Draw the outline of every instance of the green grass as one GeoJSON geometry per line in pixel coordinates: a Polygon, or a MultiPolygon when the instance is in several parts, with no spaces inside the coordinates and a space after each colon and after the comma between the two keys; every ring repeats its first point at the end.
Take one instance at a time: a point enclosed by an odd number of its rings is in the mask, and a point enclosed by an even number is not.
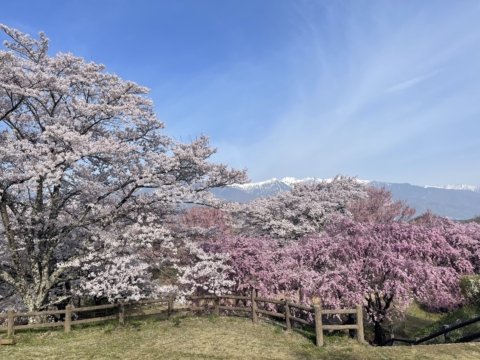
{"type": "MultiPolygon", "coordinates": [[[[395,337],[413,339],[419,331],[431,325],[442,318],[445,314],[430,313],[422,309],[418,304],[414,303],[406,310],[403,318],[395,318],[390,322],[386,320],[382,325],[388,339],[390,335],[390,330],[393,330],[395,337]]],[[[369,323],[365,318],[364,322],[365,340],[373,340],[374,336],[374,331],[373,324],[369,323]]],[[[343,331],[344,335],[348,333],[347,331],[343,331]]]]}
{"type": "MultiPolygon", "coordinates": [[[[415,339],[416,337],[421,338],[443,329],[443,325],[454,325],[471,319],[480,316],[480,306],[469,305],[455,311],[448,313],[431,313],[424,310],[418,304],[414,304],[406,311],[404,319],[395,319],[392,323],[393,333],[399,338],[415,339]]],[[[480,322],[479,322],[449,333],[451,340],[454,341],[466,335],[480,331],[480,322]]],[[[365,327],[366,338],[373,337],[373,327],[366,322],[365,327]]],[[[444,344],[443,335],[429,341],[425,344],[444,344]]],[[[388,321],[382,326],[386,329],[390,329],[388,321]]]]}
{"type": "Polygon", "coordinates": [[[176,316],[173,321],[166,320],[164,316],[150,316],[142,318],[128,319],[125,326],[120,328],[115,321],[94,324],[74,325],[70,334],[64,333],[62,328],[43,330],[17,331],[15,335],[17,345],[0,347],[0,359],[160,359],[350,359],[476,359],[480,358],[480,343],[408,347],[404,346],[385,348],[375,348],[341,336],[329,336],[325,333],[325,345],[322,349],[315,346],[315,337],[312,329],[297,329],[290,333],[285,332],[280,323],[263,321],[254,325],[249,318],[237,316],[185,316],[176,316]]]}
{"type": "Polygon", "coordinates": [[[418,332],[430,326],[441,319],[445,314],[430,313],[421,308],[417,303],[413,303],[406,311],[403,319],[395,319],[393,323],[393,331],[396,337],[407,338],[412,339],[417,336],[418,332]]]}
{"type": "MultiPolygon", "coordinates": [[[[440,330],[442,330],[444,325],[448,325],[451,326],[471,319],[480,316],[480,306],[469,305],[457,310],[446,314],[436,321],[428,326],[425,327],[413,334],[414,337],[423,337],[440,330]]],[[[464,336],[480,331],[480,322],[475,323],[449,333],[452,341],[454,341],[464,336]]],[[[437,338],[430,340],[429,343],[443,343],[443,337],[437,337],[437,338]]]]}

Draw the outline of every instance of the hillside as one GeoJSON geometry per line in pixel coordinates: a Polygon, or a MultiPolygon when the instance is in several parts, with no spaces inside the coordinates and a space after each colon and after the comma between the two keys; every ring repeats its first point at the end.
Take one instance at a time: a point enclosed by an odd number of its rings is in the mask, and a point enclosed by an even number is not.
{"type": "Polygon", "coordinates": [[[419,359],[477,359],[480,355],[480,343],[425,346],[400,346],[381,348],[358,344],[355,340],[336,336],[325,336],[325,347],[321,348],[316,347],[310,334],[300,330],[288,333],[274,323],[262,323],[255,325],[248,319],[240,317],[195,317],[191,316],[172,321],[159,321],[154,318],[143,320],[130,320],[125,327],[118,327],[115,322],[106,324],[76,326],[70,334],[65,334],[62,330],[50,331],[19,332],[16,336],[17,345],[0,347],[0,358],[5,359],[138,359],[302,359],[419,359]]]}

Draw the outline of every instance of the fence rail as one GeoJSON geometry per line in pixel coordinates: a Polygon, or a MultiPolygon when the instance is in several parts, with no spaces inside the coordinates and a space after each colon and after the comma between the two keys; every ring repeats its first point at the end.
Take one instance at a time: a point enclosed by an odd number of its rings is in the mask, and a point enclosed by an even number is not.
{"type": "MultiPolygon", "coordinates": [[[[432,339],[444,335],[444,343],[450,343],[450,338],[448,334],[450,332],[464,327],[480,321],[480,316],[479,316],[452,326],[444,325],[444,329],[433,333],[426,336],[422,338],[417,338],[413,340],[412,339],[396,338],[392,335],[389,339],[383,342],[378,346],[392,346],[396,342],[401,342],[408,343],[414,345],[418,345],[432,339]]],[[[480,338],[480,331],[463,337],[455,341],[456,343],[467,342],[480,338]]]]}
{"type": "MultiPolygon", "coordinates": [[[[316,340],[317,346],[323,346],[323,331],[328,330],[356,330],[356,336],[358,341],[364,343],[363,310],[362,306],[358,305],[355,309],[339,309],[333,310],[327,309],[323,310],[320,302],[309,306],[293,303],[288,299],[282,300],[262,298],[257,296],[257,291],[253,290],[250,296],[218,295],[192,296],[186,298],[190,300],[212,300],[216,303],[208,308],[215,310],[214,314],[218,315],[220,310],[250,312],[254,323],[258,323],[258,314],[262,314],[274,317],[285,319],[287,331],[291,331],[293,321],[314,327],[316,332],[316,340]],[[329,314],[356,314],[357,323],[345,325],[323,325],[321,316],[329,314]],[[250,306],[242,306],[244,307],[220,305],[220,299],[250,300],[250,306]],[[314,316],[314,321],[312,322],[296,317],[291,314],[291,308],[294,308],[312,313],[314,316]],[[285,310],[281,313],[267,310],[259,309],[257,302],[268,303],[279,305],[283,305],[285,310]]],[[[199,307],[199,309],[205,309],[205,307],[199,307]]]]}
{"type": "Polygon", "coordinates": [[[296,322],[314,327],[316,332],[316,346],[323,346],[323,330],[356,330],[358,342],[364,342],[363,314],[362,307],[358,306],[354,309],[323,310],[320,303],[309,306],[293,303],[288,299],[282,300],[262,298],[257,296],[257,291],[253,289],[250,296],[222,295],[188,296],[187,300],[207,300],[203,307],[194,305],[178,307],[174,306],[174,296],[152,300],[145,300],[133,302],[121,302],[111,304],[74,308],[69,304],[65,310],[58,310],[35,312],[17,313],[10,309],[6,314],[0,314],[0,319],[7,319],[7,326],[0,326],[0,331],[7,331],[7,336],[11,337],[16,330],[57,327],[63,326],[66,333],[70,332],[73,325],[104,321],[118,319],[120,325],[124,325],[125,317],[160,314],[167,312],[169,319],[174,312],[213,310],[215,315],[220,315],[220,310],[227,311],[233,311],[250,312],[253,323],[258,323],[259,314],[285,319],[287,332],[292,330],[292,322],[296,322]],[[15,325],[15,317],[23,317],[56,315],[65,314],[65,321],[61,322],[44,323],[23,325],[15,325]],[[323,314],[356,314],[357,323],[346,325],[322,325],[322,318],[323,314]],[[72,320],[72,314],[90,311],[112,309],[117,309],[116,314],[112,315],[78,320],[72,320]],[[167,308],[147,312],[142,311],[129,314],[124,313],[126,307],[134,308],[145,305],[167,303],[167,308]],[[313,322],[293,316],[291,312],[292,308],[298,309],[312,313],[314,318],[313,322]],[[274,304],[283,306],[285,311],[281,312],[259,309],[257,302],[274,304]],[[226,299],[250,301],[250,306],[233,306],[221,305],[221,299],[226,299]],[[213,301],[215,305],[209,305],[208,301],[213,301]]]}
{"type": "Polygon", "coordinates": [[[145,315],[144,313],[140,312],[125,315],[125,307],[130,307],[134,308],[140,305],[145,305],[159,303],[167,303],[167,309],[163,309],[155,312],[150,312],[146,315],[152,315],[167,312],[169,316],[173,311],[173,296],[166,299],[145,300],[127,303],[120,301],[115,304],[110,304],[75,308],[70,305],[66,306],[66,310],[55,310],[36,312],[26,312],[17,313],[12,310],[8,310],[7,314],[0,314],[0,319],[7,319],[7,326],[0,326],[0,331],[7,331],[7,337],[11,337],[15,330],[34,329],[43,328],[64,327],[66,333],[71,332],[71,326],[81,324],[105,321],[118,319],[120,325],[124,325],[124,321],[125,317],[145,315]],[[65,321],[61,322],[55,322],[21,325],[15,325],[15,318],[22,317],[47,316],[50,315],[58,315],[65,314],[65,321]],[[77,320],[72,320],[72,314],[90,311],[111,309],[118,308],[118,311],[113,315],[77,320]]]}

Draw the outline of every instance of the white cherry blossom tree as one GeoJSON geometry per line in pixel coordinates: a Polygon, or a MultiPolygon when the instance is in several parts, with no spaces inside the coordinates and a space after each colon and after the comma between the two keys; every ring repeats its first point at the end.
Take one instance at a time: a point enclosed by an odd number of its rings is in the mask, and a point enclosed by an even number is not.
{"type": "Polygon", "coordinates": [[[33,311],[67,300],[72,295],[74,284],[80,293],[117,299],[134,299],[156,295],[158,289],[148,275],[148,264],[141,254],[153,246],[165,250],[159,262],[171,260],[176,250],[168,230],[162,222],[183,203],[208,204],[215,200],[208,189],[247,181],[246,170],[229,169],[226,165],[210,163],[207,159],[217,151],[211,147],[205,134],[190,143],[177,142],[162,133],[165,124],[158,120],[151,101],[146,96],[148,89],[104,71],[105,67],[72,55],[60,53],[53,57],[48,55],[49,39],[41,32],[38,40],[1,24],[0,28],[11,38],[0,52],[0,280],[20,295],[27,309],[33,311]],[[66,284],[73,286],[55,297],[51,291],[66,284]]]}
{"type": "Polygon", "coordinates": [[[355,177],[342,176],[338,175],[331,181],[323,181],[319,183],[297,183],[291,190],[278,193],[272,196],[256,199],[246,204],[238,203],[226,204],[225,209],[231,213],[236,222],[237,228],[244,234],[250,236],[266,236],[287,241],[298,239],[308,234],[321,232],[332,215],[339,214],[351,217],[352,215],[348,209],[348,205],[356,201],[367,198],[367,191],[365,185],[357,181],[355,177]]]}

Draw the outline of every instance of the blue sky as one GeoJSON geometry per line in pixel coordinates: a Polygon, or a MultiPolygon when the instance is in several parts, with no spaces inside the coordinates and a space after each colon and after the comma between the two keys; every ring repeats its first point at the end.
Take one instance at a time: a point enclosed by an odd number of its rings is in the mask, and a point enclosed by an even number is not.
{"type": "Polygon", "coordinates": [[[289,176],[329,178],[339,173],[363,179],[422,185],[455,184],[480,185],[480,2],[463,0],[383,1],[220,0],[94,1],[2,1],[0,22],[35,36],[42,29],[51,40],[51,56],[57,52],[69,52],[107,66],[107,71],[149,87],[160,119],[166,122],[166,134],[187,141],[203,132],[211,137],[211,144],[219,149],[213,160],[239,168],[247,168],[252,182],[289,176]]]}

